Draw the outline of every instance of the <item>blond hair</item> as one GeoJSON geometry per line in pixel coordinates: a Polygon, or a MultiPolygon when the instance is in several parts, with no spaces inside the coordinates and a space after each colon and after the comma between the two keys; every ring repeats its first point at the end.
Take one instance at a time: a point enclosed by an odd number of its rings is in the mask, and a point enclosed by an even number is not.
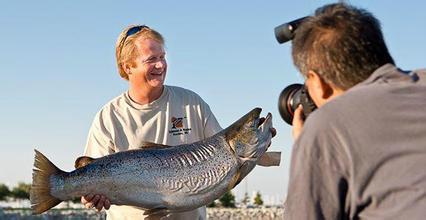
{"type": "Polygon", "coordinates": [[[121,77],[128,80],[128,72],[127,74],[123,67],[124,63],[129,63],[133,66],[135,66],[134,60],[138,55],[138,51],[135,44],[136,40],[140,38],[145,39],[151,39],[156,41],[164,45],[164,39],[160,33],[146,26],[142,25],[131,25],[124,29],[120,34],[117,40],[115,48],[116,48],[116,60],[118,71],[121,77]],[[129,36],[127,34],[130,29],[135,27],[142,27],[139,31],[129,36]]]}

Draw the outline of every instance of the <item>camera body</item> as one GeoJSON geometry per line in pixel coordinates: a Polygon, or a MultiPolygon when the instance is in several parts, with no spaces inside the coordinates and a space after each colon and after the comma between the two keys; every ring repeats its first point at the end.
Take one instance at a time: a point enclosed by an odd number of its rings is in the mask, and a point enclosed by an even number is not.
{"type": "Polygon", "coordinates": [[[284,89],[281,93],[279,97],[278,104],[278,108],[281,116],[284,121],[291,125],[292,125],[293,116],[295,111],[300,104],[303,108],[303,118],[307,118],[309,114],[317,108],[317,107],[313,101],[310,97],[308,92],[305,86],[301,84],[291,84],[284,89]]]}
{"type": "MultiPolygon", "coordinates": [[[[278,104],[278,108],[281,116],[284,121],[291,125],[295,111],[299,105],[303,105],[303,114],[304,118],[307,118],[309,114],[317,108],[317,107],[311,98],[305,86],[301,84],[293,84],[286,87],[281,93],[279,97],[278,104]]],[[[307,16],[280,25],[275,28],[275,36],[278,42],[281,44],[291,40],[294,38],[294,33],[297,28],[302,22],[308,18],[307,16]]]]}

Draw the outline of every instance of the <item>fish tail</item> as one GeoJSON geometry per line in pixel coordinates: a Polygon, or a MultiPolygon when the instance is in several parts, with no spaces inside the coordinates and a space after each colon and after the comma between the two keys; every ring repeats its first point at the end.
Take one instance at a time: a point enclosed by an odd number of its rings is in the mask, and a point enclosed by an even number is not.
{"type": "Polygon", "coordinates": [[[50,195],[50,176],[60,174],[65,172],[56,167],[52,162],[40,152],[36,150],[35,151],[34,165],[32,179],[32,184],[30,192],[30,198],[32,213],[35,214],[40,214],[50,209],[55,206],[61,202],[61,200],[50,195]]]}

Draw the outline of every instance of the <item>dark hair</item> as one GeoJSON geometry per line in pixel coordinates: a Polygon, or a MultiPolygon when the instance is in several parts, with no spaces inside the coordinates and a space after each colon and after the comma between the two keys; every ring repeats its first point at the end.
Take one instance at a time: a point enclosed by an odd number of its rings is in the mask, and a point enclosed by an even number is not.
{"type": "Polygon", "coordinates": [[[389,53],[383,38],[379,21],[370,13],[365,10],[356,8],[344,3],[328,4],[317,9],[314,15],[305,20],[297,29],[292,44],[292,52],[294,63],[301,73],[305,75],[310,69],[319,74],[323,79],[341,89],[346,90],[358,83],[366,79],[379,67],[387,63],[395,64],[389,53]]]}

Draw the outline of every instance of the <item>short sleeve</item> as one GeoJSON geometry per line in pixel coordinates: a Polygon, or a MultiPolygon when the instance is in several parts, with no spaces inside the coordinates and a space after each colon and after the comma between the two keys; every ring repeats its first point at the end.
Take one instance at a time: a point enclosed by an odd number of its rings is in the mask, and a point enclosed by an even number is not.
{"type": "Polygon", "coordinates": [[[102,111],[100,111],[95,117],[92,123],[91,127],[89,131],[85,149],[84,151],[84,155],[96,158],[104,156],[110,154],[114,152],[111,135],[108,131],[104,123],[104,119],[102,116],[102,111]]]}
{"type": "Polygon", "coordinates": [[[202,100],[202,109],[204,110],[204,114],[203,115],[205,116],[204,121],[204,134],[205,138],[207,138],[214,135],[220,131],[222,130],[222,129],[216,118],[212,112],[208,104],[206,103],[202,100]]]}

